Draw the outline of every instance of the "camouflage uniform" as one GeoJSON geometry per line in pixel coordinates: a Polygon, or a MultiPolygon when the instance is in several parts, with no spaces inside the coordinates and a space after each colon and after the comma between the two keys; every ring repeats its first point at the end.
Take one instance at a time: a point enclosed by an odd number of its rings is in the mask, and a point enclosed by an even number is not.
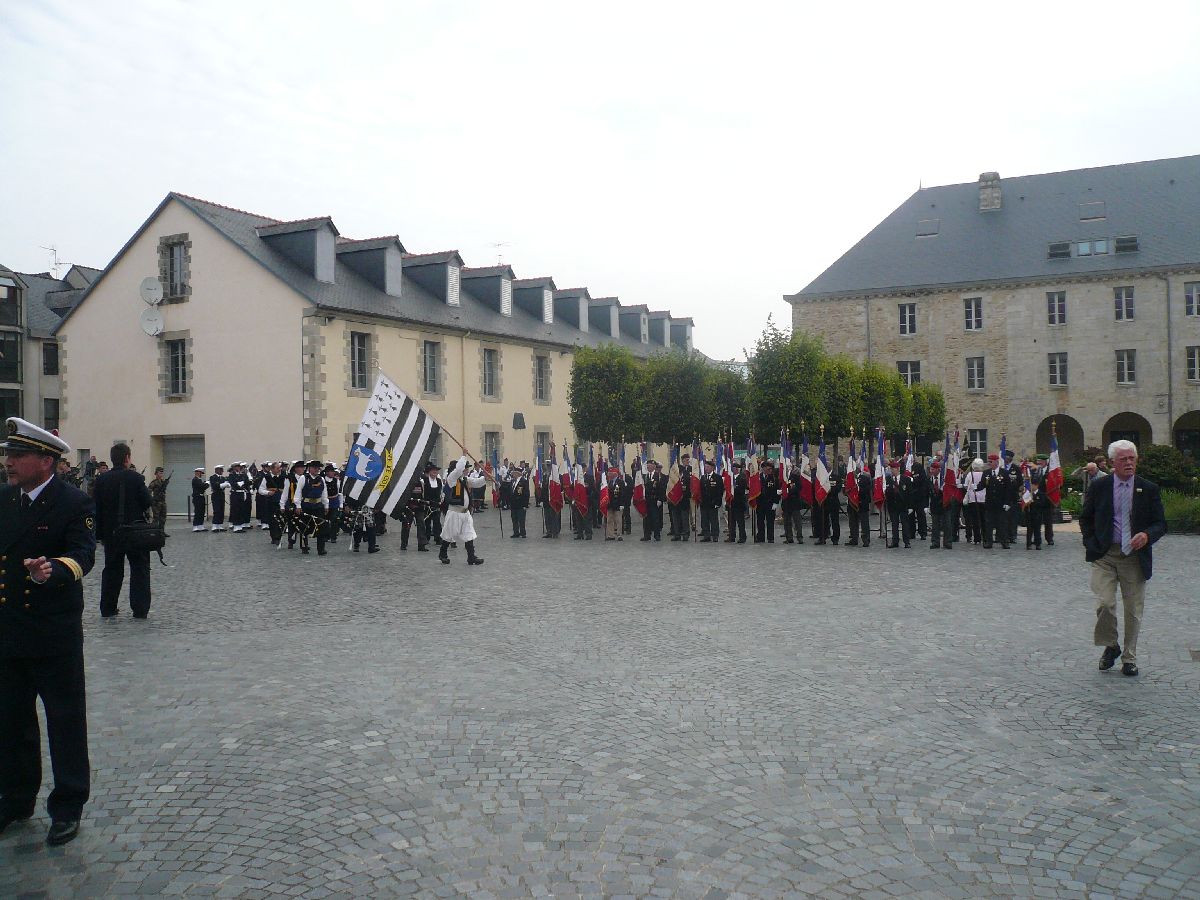
{"type": "Polygon", "coordinates": [[[159,473],[148,485],[152,501],[151,506],[152,520],[156,525],[165,526],[167,511],[166,491],[169,479],[164,479],[159,473]]]}

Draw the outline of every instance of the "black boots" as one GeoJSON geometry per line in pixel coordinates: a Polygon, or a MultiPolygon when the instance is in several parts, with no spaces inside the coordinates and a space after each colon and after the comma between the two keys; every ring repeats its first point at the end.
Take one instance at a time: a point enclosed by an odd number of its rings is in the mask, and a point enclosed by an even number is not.
{"type": "Polygon", "coordinates": [[[480,565],[484,563],[483,558],[477,556],[475,550],[474,541],[466,541],[465,546],[468,558],[467,561],[469,565],[480,565]]]}

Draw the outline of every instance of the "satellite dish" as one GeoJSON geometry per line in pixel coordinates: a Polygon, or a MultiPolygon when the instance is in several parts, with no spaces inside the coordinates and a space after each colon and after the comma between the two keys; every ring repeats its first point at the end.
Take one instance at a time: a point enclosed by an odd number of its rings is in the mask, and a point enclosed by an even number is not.
{"type": "Polygon", "coordinates": [[[140,314],[139,321],[142,329],[147,335],[156,337],[162,333],[164,329],[164,319],[161,311],[154,306],[145,310],[140,314]]]}
{"type": "Polygon", "coordinates": [[[139,291],[143,301],[152,306],[156,305],[162,301],[163,297],[163,290],[162,285],[158,278],[154,276],[148,276],[142,280],[139,291]]]}

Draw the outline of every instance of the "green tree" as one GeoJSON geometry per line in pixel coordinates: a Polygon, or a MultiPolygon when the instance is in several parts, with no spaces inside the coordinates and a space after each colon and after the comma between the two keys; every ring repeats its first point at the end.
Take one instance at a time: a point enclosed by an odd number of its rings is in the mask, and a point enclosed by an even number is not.
{"type": "Polygon", "coordinates": [[[750,430],[751,424],[747,382],[740,372],[722,368],[709,369],[708,382],[711,397],[713,422],[715,429],[700,432],[704,434],[723,434],[731,428],[734,441],[744,441],[750,430]]]}
{"type": "Polygon", "coordinates": [[[939,437],[943,437],[946,427],[946,413],[944,396],[940,386],[922,382],[913,385],[910,390],[912,401],[912,427],[915,434],[931,438],[936,442],[939,437]]]}
{"type": "Polygon", "coordinates": [[[873,434],[876,427],[882,425],[891,432],[891,406],[893,401],[891,373],[876,363],[868,362],[862,366],[860,373],[861,405],[862,416],[868,431],[868,437],[873,434]]]}
{"type": "Polygon", "coordinates": [[[714,372],[700,355],[676,350],[650,357],[641,368],[634,415],[636,427],[626,433],[632,439],[635,435],[657,443],[690,443],[697,434],[704,439],[715,437],[716,428],[711,380],[714,372]]]}
{"type": "Polygon", "coordinates": [[[849,436],[852,428],[857,432],[864,425],[863,414],[862,366],[844,354],[825,358],[821,361],[820,382],[824,395],[823,405],[825,410],[826,439],[830,440],[849,436]]]}
{"type": "Polygon", "coordinates": [[[798,432],[802,420],[813,430],[825,417],[824,394],[820,387],[820,367],[823,351],[819,338],[802,332],[788,334],[780,330],[769,317],[766,327],[756,343],[755,352],[750,364],[749,396],[752,422],[756,439],[769,443],[774,441],[784,426],[798,432]]]}
{"type": "Polygon", "coordinates": [[[639,395],[642,378],[637,362],[629,350],[611,344],[598,348],[580,348],[574,355],[568,391],[568,400],[573,428],[578,438],[587,441],[615,442],[623,435],[633,435],[640,426],[632,399],[639,395]]]}

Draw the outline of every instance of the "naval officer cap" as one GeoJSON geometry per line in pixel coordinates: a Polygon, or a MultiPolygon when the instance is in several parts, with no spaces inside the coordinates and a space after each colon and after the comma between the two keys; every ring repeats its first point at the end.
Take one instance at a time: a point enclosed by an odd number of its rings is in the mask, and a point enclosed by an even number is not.
{"type": "Polygon", "coordinates": [[[35,453],[46,456],[57,457],[70,452],[70,446],[56,434],[41,428],[19,417],[9,417],[6,422],[7,433],[4,441],[0,443],[0,449],[8,453],[35,453]]]}

